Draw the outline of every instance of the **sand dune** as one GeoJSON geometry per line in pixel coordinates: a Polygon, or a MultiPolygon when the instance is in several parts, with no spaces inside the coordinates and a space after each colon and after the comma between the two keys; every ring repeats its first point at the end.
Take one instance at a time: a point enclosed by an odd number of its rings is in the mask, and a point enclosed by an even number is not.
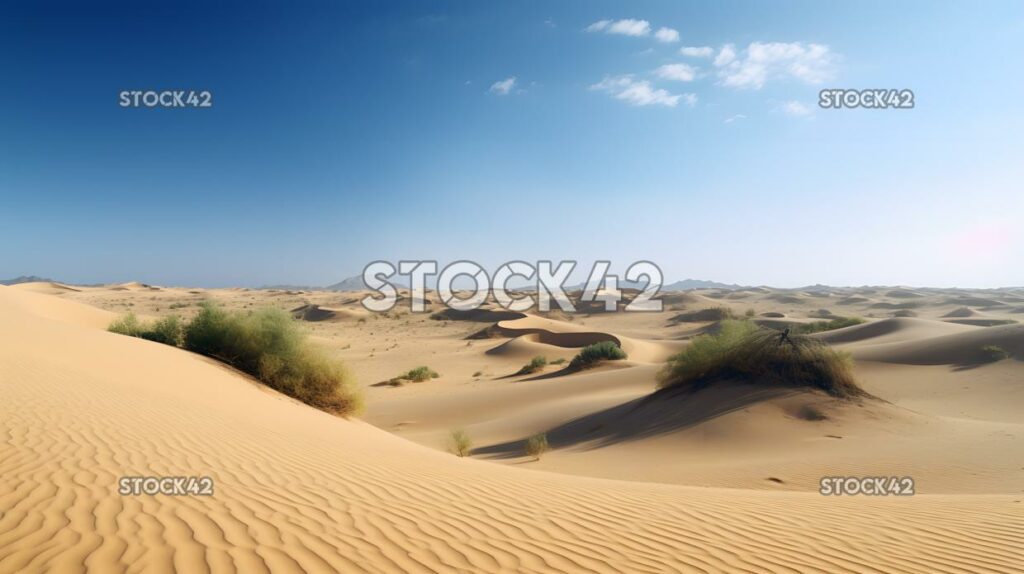
{"type": "MultiPolygon", "coordinates": [[[[213,361],[158,344],[103,332],[112,314],[64,298],[0,287],[0,485],[0,572],[615,572],[748,571],[1016,572],[1024,559],[1024,524],[1019,487],[1019,423],[938,418],[883,404],[866,408],[807,394],[751,397],[755,389],[721,389],[677,409],[666,395],[650,399],[658,352],[636,348],[627,368],[591,371],[553,379],[461,383],[453,376],[407,389],[377,390],[368,418],[383,428],[408,427],[397,436],[362,422],[339,419],[294,402],[213,361]],[[548,429],[561,447],[533,467],[556,473],[454,457],[403,439],[425,440],[465,421],[480,443],[510,444],[532,429],[548,429]],[[912,498],[825,497],[807,490],[824,467],[837,472],[914,472],[921,492],[912,498]],[[119,496],[118,476],[153,475],[210,475],[215,481],[214,496],[119,496]],[[743,489],[655,483],[658,468],[676,478],[743,489]],[[578,440],[594,432],[591,423],[604,423],[605,447],[578,440]],[[645,409],[618,416],[624,406],[642,403],[645,409]],[[755,489],[747,487],[752,472],[763,482],[755,489]],[[682,427],[643,432],[668,422],[682,427]],[[631,481],[591,478],[616,474],[631,481]],[[734,409],[709,416],[739,399],[734,409]]],[[[451,355],[445,373],[485,360],[513,366],[520,358],[487,355],[488,346],[463,339],[473,326],[406,317],[343,324],[378,343],[363,343],[344,353],[363,353],[397,333],[424,333],[413,357],[451,355]]],[[[663,341],[626,337],[600,327],[526,317],[505,323],[516,346],[543,345],[542,338],[594,333],[669,350],[663,341]]],[[[1019,344],[1018,331],[1007,327],[977,328],[930,321],[880,334],[864,351],[913,344],[884,337],[921,330],[954,329],[936,339],[965,346],[984,339],[1019,344]]],[[[1019,372],[1011,365],[987,367],[997,379],[1019,372]]],[[[60,296],[102,301],[102,292],[80,292],[60,296]]],[[[214,294],[247,303],[252,293],[214,294]]],[[[628,319],[663,326],[663,317],[628,319]]],[[[877,372],[866,377],[882,386],[877,372]]]]}

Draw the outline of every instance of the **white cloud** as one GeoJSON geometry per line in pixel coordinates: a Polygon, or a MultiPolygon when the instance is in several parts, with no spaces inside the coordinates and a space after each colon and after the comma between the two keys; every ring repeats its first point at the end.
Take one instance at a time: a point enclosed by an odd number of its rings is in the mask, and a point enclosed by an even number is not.
{"type": "Polygon", "coordinates": [[[679,34],[677,30],[666,27],[662,27],[657,30],[654,37],[659,41],[665,43],[673,43],[679,41],[679,34]]]}
{"type": "Polygon", "coordinates": [[[660,66],[655,72],[659,77],[663,79],[687,82],[692,81],[696,78],[698,69],[685,63],[677,63],[675,64],[668,64],[660,66]]]}
{"type": "Polygon", "coordinates": [[[829,47],[821,44],[785,43],[769,43],[753,42],[744,51],[742,57],[738,57],[732,45],[724,45],[713,63],[720,68],[718,75],[723,86],[745,89],[760,89],[772,77],[791,77],[810,84],[820,83],[832,77],[835,58],[829,47]]]}
{"type": "Polygon", "coordinates": [[[746,116],[742,114],[737,114],[725,119],[724,123],[728,124],[733,123],[740,120],[746,119],[747,116],[746,116]]]}
{"type": "Polygon", "coordinates": [[[731,44],[725,44],[720,50],[714,61],[714,65],[717,67],[725,66],[733,62],[736,57],[735,47],[731,44]]]}
{"type": "Polygon", "coordinates": [[[682,47],[680,50],[680,54],[684,56],[691,57],[707,58],[713,56],[714,50],[710,47],[705,46],[701,47],[682,47]]]}
{"type": "Polygon", "coordinates": [[[499,95],[508,95],[514,87],[517,81],[517,77],[513,76],[493,83],[489,89],[490,92],[499,95]]]}
{"type": "Polygon", "coordinates": [[[786,101],[781,107],[781,110],[786,114],[795,117],[808,117],[813,115],[812,111],[809,107],[798,101],[786,101]]]}
{"type": "MultiPolygon", "coordinates": [[[[674,108],[685,95],[672,94],[666,90],[654,88],[647,80],[635,80],[630,74],[622,76],[607,76],[600,82],[591,86],[590,89],[607,92],[616,98],[637,106],[660,105],[674,108]]],[[[696,104],[696,96],[693,96],[692,104],[689,97],[693,94],[685,94],[688,105],[696,104]]]]}
{"type": "Polygon", "coordinates": [[[685,93],[681,95],[683,100],[689,107],[693,107],[698,103],[698,98],[696,94],[690,93],[685,93]]]}
{"type": "Polygon", "coordinates": [[[588,32],[604,32],[610,34],[615,34],[631,36],[646,36],[650,34],[650,24],[647,20],[623,19],[615,21],[605,19],[593,23],[585,29],[588,32]]]}

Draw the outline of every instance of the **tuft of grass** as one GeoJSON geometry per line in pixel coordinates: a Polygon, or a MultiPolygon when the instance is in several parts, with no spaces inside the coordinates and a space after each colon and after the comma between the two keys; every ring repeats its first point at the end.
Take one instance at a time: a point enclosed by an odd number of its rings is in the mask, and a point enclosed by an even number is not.
{"type": "Polygon", "coordinates": [[[574,357],[570,363],[569,367],[575,369],[583,369],[592,367],[601,362],[607,360],[622,360],[627,358],[627,354],[614,341],[602,341],[585,347],[574,357]]]}
{"type": "Polygon", "coordinates": [[[438,378],[440,374],[426,366],[421,366],[410,370],[406,373],[395,378],[404,379],[413,382],[423,382],[433,378],[438,378]]]}
{"type": "Polygon", "coordinates": [[[469,455],[472,449],[472,440],[466,431],[462,429],[455,429],[450,432],[449,439],[449,451],[459,457],[464,457],[469,455]]]}
{"type": "Polygon", "coordinates": [[[981,348],[982,358],[984,362],[995,362],[1009,358],[1011,354],[998,345],[988,345],[981,348]]]}
{"type": "Polygon", "coordinates": [[[525,450],[526,454],[532,457],[536,460],[539,460],[544,454],[550,450],[550,446],[547,439],[546,433],[539,433],[528,438],[525,444],[525,450]]]}
{"type": "Polygon", "coordinates": [[[530,374],[541,371],[548,363],[546,357],[542,356],[535,356],[528,364],[523,366],[515,375],[521,375],[530,374]]]}
{"type": "Polygon", "coordinates": [[[853,378],[850,354],[837,352],[821,341],[798,335],[790,335],[789,341],[783,342],[779,333],[773,330],[759,328],[749,321],[724,321],[718,334],[697,336],[686,349],[670,358],[659,375],[659,386],[663,388],[688,386],[694,388],[701,388],[718,381],[736,379],[763,384],[791,387],[808,387],[818,389],[836,397],[852,397],[866,395],[853,378]]]}
{"type": "Polygon", "coordinates": [[[756,311],[752,308],[748,308],[745,313],[744,315],[747,319],[755,317],[756,313],[756,311]]]}
{"type": "Polygon", "coordinates": [[[549,362],[551,363],[548,364],[554,365],[558,365],[562,364],[566,362],[566,358],[559,358],[549,362]]]}
{"type": "Polygon", "coordinates": [[[819,321],[803,324],[796,324],[792,326],[792,332],[796,334],[808,334],[833,330],[860,324],[865,323],[864,319],[857,317],[838,317],[825,321],[819,321]]]}

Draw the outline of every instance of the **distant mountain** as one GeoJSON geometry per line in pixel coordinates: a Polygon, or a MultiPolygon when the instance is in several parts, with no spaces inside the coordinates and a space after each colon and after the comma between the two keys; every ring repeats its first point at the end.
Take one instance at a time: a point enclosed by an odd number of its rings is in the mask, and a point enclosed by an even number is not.
{"type": "Polygon", "coordinates": [[[347,278],[337,283],[325,287],[324,289],[330,291],[360,291],[368,289],[363,281],[362,275],[358,275],[347,278]]]}
{"type": "Polygon", "coordinates": [[[15,285],[24,283],[39,282],[57,282],[51,279],[36,276],[20,276],[12,279],[0,280],[0,285],[15,285]]]}
{"type": "Polygon", "coordinates": [[[688,279],[669,284],[662,287],[661,291],[682,291],[694,289],[723,289],[734,290],[747,288],[744,286],[733,284],[727,284],[713,281],[688,279]]]}

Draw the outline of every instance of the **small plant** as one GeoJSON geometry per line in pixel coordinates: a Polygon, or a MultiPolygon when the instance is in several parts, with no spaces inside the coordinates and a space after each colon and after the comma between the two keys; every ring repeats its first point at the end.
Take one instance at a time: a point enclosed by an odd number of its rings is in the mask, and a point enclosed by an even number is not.
{"type": "Polygon", "coordinates": [[[622,360],[627,358],[627,355],[615,341],[604,341],[584,347],[570,362],[570,368],[579,370],[592,367],[601,362],[607,360],[622,360]]]}
{"type": "Polygon", "coordinates": [[[520,375],[531,374],[542,370],[547,364],[547,359],[543,356],[535,356],[528,364],[523,366],[515,375],[520,375]]]}
{"type": "Polygon", "coordinates": [[[473,373],[472,377],[477,378],[477,377],[481,377],[483,374],[483,372],[481,371],[477,371],[473,373]]]}
{"type": "Polygon", "coordinates": [[[545,433],[539,433],[528,438],[525,444],[525,450],[526,454],[534,458],[534,460],[539,460],[544,454],[550,450],[550,447],[545,433]]]}
{"type": "Polygon", "coordinates": [[[857,317],[837,317],[827,321],[817,321],[809,323],[793,325],[792,329],[795,334],[808,334],[833,330],[847,327],[864,323],[864,319],[857,317]]]}
{"type": "Polygon", "coordinates": [[[550,362],[549,364],[554,365],[558,365],[562,364],[566,362],[566,358],[559,358],[550,362]]]}
{"type": "Polygon", "coordinates": [[[449,438],[449,451],[459,457],[464,457],[469,455],[472,449],[472,440],[466,431],[462,429],[451,430],[449,438]]]}
{"type": "Polygon", "coordinates": [[[752,308],[748,308],[745,313],[745,317],[749,319],[755,317],[756,313],[756,311],[752,308]]]}
{"type": "Polygon", "coordinates": [[[981,348],[982,357],[985,362],[995,362],[1009,358],[1010,354],[1006,350],[999,346],[995,345],[988,345],[981,348]]]}
{"type": "Polygon", "coordinates": [[[426,366],[419,366],[398,377],[414,382],[422,382],[434,378],[438,378],[440,374],[426,366]]]}

